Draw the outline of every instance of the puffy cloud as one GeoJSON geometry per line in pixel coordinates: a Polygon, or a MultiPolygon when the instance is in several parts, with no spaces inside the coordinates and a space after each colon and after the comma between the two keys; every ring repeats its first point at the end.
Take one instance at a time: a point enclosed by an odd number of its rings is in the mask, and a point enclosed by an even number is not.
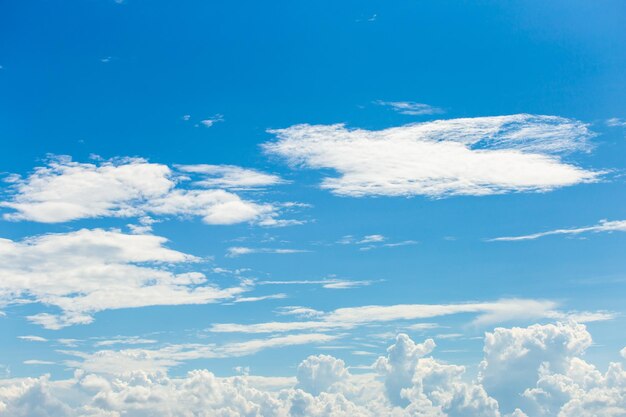
{"type": "Polygon", "coordinates": [[[584,123],[558,116],[516,115],[442,120],[408,125],[376,131],[346,128],[343,124],[327,125],[298,125],[271,131],[279,140],[262,145],[266,152],[284,157],[292,164],[314,169],[334,169],[339,176],[324,178],[321,187],[343,196],[403,196],[424,195],[437,198],[453,195],[482,195],[529,191],[547,191],[561,187],[596,181],[601,173],[587,170],[563,161],[562,154],[589,149],[588,139],[593,136],[584,123]]]}
{"type": "Polygon", "coordinates": [[[160,305],[199,304],[216,302],[233,298],[247,289],[245,284],[229,288],[220,288],[210,283],[204,274],[197,272],[174,273],[169,265],[188,265],[198,262],[199,258],[165,247],[166,239],[158,236],[125,234],[115,230],[84,229],[73,232],[37,236],[20,241],[0,239],[0,304],[22,303],[26,301],[37,302],[60,309],[60,314],[41,313],[28,317],[32,321],[52,330],[70,325],[90,323],[93,319],[92,314],[102,310],[160,305]]]}
{"type": "Polygon", "coordinates": [[[481,365],[481,382],[490,394],[497,399],[502,410],[511,412],[517,407],[524,409],[521,398],[519,394],[534,386],[542,367],[548,366],[551,371],[562,374],[566,369],[571,358],[582,354],[591,344],[592,340],[584,325],[571,323],[566,324],[558,323],[557,324],[535,325],[525,328],[497,328],[485,336],[484,359],[481,365]]]}
{"type": "Polygon", "coordinates": [[[587,233],[612,232],[615,231],[626,232],[626,220],[615,221],[601,220],[597,225],[576,228],[564,229],[559,229],[543,232],[526,235],[494,238],[488,241],[511,241],[532,240],[551,235],[577,235],[587,233]]]}
{"type": "MultiPolygon", "coordinates": [[[[0,206],[15,210],[4,214],[4,218],[10,220],[28,220],[47,223],[56,223],[86,218],[107,217],[143,217],[147,214],[157,215],[198,216],[207,224],[230,224],[248,222],[271,226],[292,224],[297,222],[277,219],[281,205],[249,201],[232,192],[228,188],[251,188],[255,186],[280,184],[282,180],[278,177],[256,171],[233,166],[195,165],[181,166],[179,172],[163,164],[151,163],[139,158],[125,158],[93,163],[77,163],[66,157],[57,157],[49,161],[47,166],[37,168],[26,178],[9,176],[10,186],[6,201],[1,202],[0,206]],[[192,183],[195,188],[186,187],[189,175],[200,176],[199,180],[192,183]]],[[[144,227],[139,230],[150,230],[144,227]]],[[[286,203],[291,207],[294,203],[286,203]]]]}
{"type": "Polygon", "coordinates": [[[345,380],[349,374],[345,367],[345,363],[341,360],[328,355],[319,355],[315,356],[310,356],[299,365],[297,369],[297,377],[298,383],[297,387],[314,395],[318,395],[322,392],[328,391],[332,385],[345,380]]]}
{"type": "Polygon", "coordinates": [[[485,342],[485,361],[493,360],[501,367],[506,360],[512,362],[506,369],[510,377],[501,379],[501,384],[511,384],[517,387],[511,394],[511,400],[525,403],[509,410],[495,397],[502,391],[494,390],[468,375],[468,367],[443,362],[432,357],[435,342],[416,343],[404,335],[399,335],[384,357],[378,358],[377,365],[382,381],[373,374],[350,374],[342,360],[325,355],[311,356],[298,365],[297,378],[263,377],[246,375],[221,378],[206,370],[196,370],[179,377],[172,377],[161,371],[141,371],[135,370],[115,375],[89,370],[79,370],[68,380],[52,381],[47,377],[0,380],[0,416],[22,417],[41,416],[51,417],[116,416],[141,417],[155,415],[171,416],[342,417],[591,417],[599,416],[620,417],[626,414],[626,374],[619,363],[611,363],[605,373],[578,357],[590,343],[584,327],[570,323],[531,326],[527,328],[499,329],[488,335],[485,342]],[[525,376],[513,371],[515,366],[534,366],[537,360],[528,361],[528,355],[545,359],[539,366],[529,387],[520,388],[527,383],[525,376]],[[558,353],[565,353],[564,358],[557,359],[558,353]],[[520,376],[525,384],[517,383],[520,376]]]}
{"type": "Polygon", "coordinates": [[[379,358],[376,363],[376,367],[385,377],[385,386],[388,397],[395,405],[408,405],[408,400],[402,397],[402,391],[412,385],[413,378],[418,359],[432,352],[436,345],[432,339],[427,340],[421,344],[417,344],[405,334],[399,334],[396,339],[396,343],[387,349],[388,356],[379,358]]]}

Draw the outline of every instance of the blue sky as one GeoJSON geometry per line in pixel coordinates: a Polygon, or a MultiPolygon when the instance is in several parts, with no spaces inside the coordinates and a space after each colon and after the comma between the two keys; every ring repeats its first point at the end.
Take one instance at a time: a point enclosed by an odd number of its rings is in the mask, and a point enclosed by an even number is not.
{"type": "MultiPolygon", "coordinates": [[[[183,378],[192,369],[205,369],[222,378],[243,372],[260,377],[292,377],[308,355],[329,355],[346,363],[353,375],[375,373],[372,365],[403,332],[417,343],[433,338],[438,360],[467,367],[466,379],[481,383],[499,403],[502,416],[542,415],[528,404],[512,407],[509,395],[489,391],[489,373],[478,364],[490,355],[483,336],[504,329],[524,328],[532,339],[532,326],[570,326],[594,338],[579,356],[605,372],[610,363],[623,362],[626,228],[624,177],[626,146],[626,56],[625,7],[622,2],[366,1],[187,2],[82,0],[62,2],[7,2],[0,13],[0,121],[2,189],[0,208],[0,280],[0,375],[7,381],[46,374],[59,381],[75,378],[75,370],[113,376],[128,368],[183,378]]],[[[14,408],[0,393],[0,415],[14,408]]]]}

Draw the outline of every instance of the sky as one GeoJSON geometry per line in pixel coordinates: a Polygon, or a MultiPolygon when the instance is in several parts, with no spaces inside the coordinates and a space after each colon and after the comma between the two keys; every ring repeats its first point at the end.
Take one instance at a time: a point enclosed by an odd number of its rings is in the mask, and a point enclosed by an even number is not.
{"type": "Polygon", "coordinates": [[[507,417],[626,416],[626,307],[626,224],[624,176],[626,168],[626,5],[622,2],[549,1],[212,1],[68,0],[63,2],[37,1],[0,4],[0,367],[0,416],[132,416],[159,415],[507,417]]]}

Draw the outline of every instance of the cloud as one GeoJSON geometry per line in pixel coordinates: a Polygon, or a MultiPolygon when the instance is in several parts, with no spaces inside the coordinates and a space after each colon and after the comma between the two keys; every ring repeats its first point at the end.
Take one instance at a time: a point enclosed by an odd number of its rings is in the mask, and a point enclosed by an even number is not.
{"type": "Polygon", "coordinates": [[[565,372],[573,357],[583,354],[591,344],[592,340],[584,325],[569,323],[570,324],[556,323],[558,324],[535,325],[524,328],[497,328],[492,332],[486,334],[484,348],[484,358],[480,367],[480,380],[489,393],[497,400],[504,411],[513,412],[515,408],[524,408],[526,404],[523,398],[519,398],[519,393],[534,387],[542,368],[547,366],[552,372],[561,373],[565,372]]]}
{"type": "Polygon", "coordinates": [[[75,163],[68,157],[57,157],[49,160],[46,166],[36,168],[26,179],[15,175],[8,177],[9,187],[0,206],[14,210],[3,215],[5,219],[14,221],[25,220],[47,223],[56,223],[88,218],[109,217],[136,217],[145,218],[147,214],[165,216],[200,217],[206,224],[223,225],[246,222],[271,226],[298,223],[277,218],[282,207],[293,207],[294,203],[275,204],[254,202],[243,198],[227,189],[235,186],[252,188],[261,184],[268,186],[283,183],[279,177],[252,170],[232,166],[192,165],[181,166],[181,172],[162,164],[150,163],[140,158],[122,158],[94,163],[75,163]],[[190,175],[199,177],[189,188],[190,175]]]}
{"type": "Polygon", "coordinates": [[[442,109],[428,105],[426,104],[408,101],[383,101],[379,100],[374,103],[383,106],[387,106],[391,108],[395,111],[401,114],[408,115],[428,115],[439,114],[444,112],[442,109]]]}
{"type": "Polygon", "coordinates": [[[284,254],[305,253],[311,251],[299,249],[281,248],[261,248],[239,247],[228,247],[226,257],[236,257],[244,255],[263,253],[268,254],[284,254]]]}
{"type": "Polygon", "coordinates": [[[581,122],[554,116],[519,115],[442,120],[413,124],[376,131],[346,128],[344,124],[326,125],[296,125],[285,129],[269,130],[279,139],[262,145],[266,153],[283,157],[292,165],[315,169],[333,169],[338,175],[324,178],[321,187],[341,196],[410,196],[421,195],[436,198],[458,195],[470,195],[477,196],[515,192],[543,192],[566,186],[598,181],[602,172],[587,170],[564,161],[562,156],[575,151],[584,151],[590,148],[588,141],[594,134],[581,122]]]}
{"type": "Polygon", "coordinates": [[[287,298],[287,294],[282,293],[278,293],[276,294],[272,294],[263,296],[249,297],[239,297],[234,300],[233,303],[237,303],[250,302],[260,301],[272,299],[282,299],[287,298]]]}
{"type": "Polygon", "coordinates": [[[177,165],[177,169],[183,172],[201,174],[206,177],[195,184],[208,188],[216,187],[220,188],[241,189],[246,189],[284,184],[286,181],[276,175],[268,174],[255,170],[229,165],[215,165],[200,164],[196,165],[177,165]]]}
{"type": "Polygon", "coordinates": [[[45,338],[40,336],[31,335],[28,335],[24,336],[19,336],[16,338],[23,340],[33,342],[48,342],[48,339],[45,338]]]}
{"type": "Polygon", "coordinates": [[[55,362],[42,360],[32,359],[31,360],[27,360],[23,361],[23,364],[28,365],[52,365],[56,364],[55,362]]]}
{"type": "Polygon", "coordinates": [[[344,245],[357,245],[361,251],[366,251],[378,248],[391,247],[397,247],[417,244],[418,242],[413,240],[409,240],[394,242],[386,242],[389,238],[383,235],[377,234],[372,234],[357,238],[351,235],[345,235],[336,243],[344,245]]]}
{"type": "Polygon", "coordinates": [[[0,238],[0,305],[29,302],[37,302],[61,311],[52,314],[47,312],[29,316],[30,320],[49,329],[56,329],[70,325],[91,323],[94,313],[104,310],[162,305],[199,304],[211,303],[232,299],[249,288],[244,284],[228,288],[221,288],[209,282],[206,276],[199,272],[174,272],[173,267],[193,266],[200,258],[165,247],[167,240],[159,236],[125,234],[114,230],[82,229],[75,232],[41,235],[18,241],[0,238]]]}
{"type": "Polygon", "coordinates": [[[489,241],[513,241],[532,240],[551,235],[576,235],[588,233],[613,232],[615,231],[626,232],[626,220],[615,221],[601,220],[597,225],[567,229],[559,229],[527,235],[504,237],[500,237],[487,240],[489,241]]]}
{"type": "Polygon", "coordinates": [[[224,117],[220,114],[217,114],[209,118],[201,120],[200,124],[208,128],[213,126],[215,123],[224,121],[224,117]]]}
{"type": "Polygon", "coordinates": [[[473,324],[484,326],[517,319],[537,319],[555,316],[556,303],[549,301],[528,300],[520,299],[506,299],[494,302],[451,304],[412,304],[381,306],[376,305],[357,307],[342,308],[322,314],[310,321],[273,322],[250,324],[222,323],[213,324],[209,331],[221,333],[227,332],[236,333],[274,333],[317,329],[318,331],[329,330],[349,329],[370,324],[397,321],[423,319],[458,314],[476,314],[473,324]]]}
{"type": "Polygon", "coordinates": [[[164,372],[170,368],[190,360],[228,358],[248,356],[267,349],[273,349],[291,346],[326,343],[335,340],[337,336],[318,333],[301,333],[282,336],[273,336],[266,338],[220,344],[171,344],[155,349],[142,349],[102,350],[91,353],[87,353],[79,351],[61,351],[61,353],[79,358],[64,361],[66,366],[90,372],[124,375],[135,371],[164,372]]]}
{"type": "Polygon", "coordinates": [[[111,346],[116,345],[131,345],[152,344],[157,343],[158,340],[141,338],[137,336],[117,336],[117,337],[109,339],[97,341],[94,344],[95,347],[111,346]]]}
{"type": "Polygon", "coordinates": [[[295,280],[285,281],[287,280],[279,281],[260,281],[256,283],[259,285],[320,285],[326,289],[347,289],[370,285],[375,281],[367,280],[354,280],[332,279],[325,279],[321,280],[295,280]]]}
{"type": "Polygon", "coordinates": [[[111,373],[107,367],[86,366],[69,379],[56,381],[48,376],[0,380],[0,414],[15,417],[45,416],[50,417],[180,415],[208,416],[305,417],[584,417],[598,416],[617,417],[626,413],[626,374],[621,363],[610,363],[605,373],[581,358],[591,341],[587,329],[573,323],[558,323],[525,328],[499,329],[487,334],[480,374],[475,374],[476,363],[465,366],[437,360],[435,343],[431,340],[417,343],[401,333],[384,355],[377,359],[374,367],[379,375],[368,373],[352,374],[343,360],[327,355],[308,356],[297,368],[296,377],[265,377],[246,374],[221,378],[206,370],[195,370],[179,377],[169,376],[165,371],[149,367],[139,371],[135,366],[144,361],[167,358],[173,361],[205,354],[197,349],[174,347],[164,354],[152,351],[139,358],[128,352],[130,368],[120,373],[111,373]],[[500,381],[500,386],[487,379],[487,375],[500,381]]]}
{"type": "Polygon", "coordinates": [[[622,119],[618,118],[609,118],[611,119],[607,119],[606,122],[607,126],[612,127],[626,127],[626,121],[622,119]]]}

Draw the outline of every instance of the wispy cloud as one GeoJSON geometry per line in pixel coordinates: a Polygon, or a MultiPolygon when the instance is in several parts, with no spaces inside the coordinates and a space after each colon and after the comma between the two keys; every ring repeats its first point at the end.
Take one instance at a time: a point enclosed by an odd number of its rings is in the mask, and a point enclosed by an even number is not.
{"type": "Polygon", "coordinates": [[[322,280],[270,280],[257,282],[258,285],[320,285],[324,288],[329,289],[348,289],[371,285],[375,281],[369,280],[357,280],[335,279],[324,279],[322,280]]]}
{"type": "Polygon", "coordinates": [[[40,336],[30,335],[27,335],[23,336],[18,336],[18,340],[19,339],[32,342],[48,342],[48,339],[45,338],[40,336]]]}
{"type": "Polygon", "coordinates": [[[618,118],[611,118],[606,120],[606,125],[610,127],[626,127],[626,120],[618,118]]]}
{"type": "Polygon", "coordinates": [[[292,166],[335,170],[339,175],[325,177],[320,186],[342,196],[406,196],[423,195],[436,198],[458,195],[478,196],[516,192],[544,192],[571,185],[598,181],[603,172],[588,170],[562,160],[561,155],[590,149],[589,139],[594,136],[586,124],[575,120],[553,116],[519,115],[440,120],[373,131],[362,129],[349,129],[344,124],[326,125],[296,125],[285,129],[269,130],[279,138],[262,146],[267,153],[284,157],[292,166]]]}
{"type": "Polygon", "coordinates": [[[602,220],[597,224],[592,226],[588,226],[577,228],[563,229],[559,229],[531,234],[517,236],[501,237],[489,239],[488,241],[513,241],[532,240],[547,236],[556,235],[578,235],[588,233],[613,232],[617,231],[620,232],[626,232],[626,220],[614,221],[602,220]]]}
{"type": "Polygon", "coordinates": [[[220,114],[217,114],[209,118],[205,119],[204,119],[200,121],[200,125],[201,125],[208,128],[213,126],[215,123],[224,121],[224,117],[220,114]]]}
{"type": "Polygon", "coordinates": [[[387,106],[391,108],[395,111],[401,114],[410,115],[426,115],[439,114],[444,112],[442,109],[425,104],[409,101],[385,101],[379,100],[374,103],[383,106],[387,106]]]}
{"type": "Polygon", "coordinates": [[[336,243],[344,245],[355,245],[360,246],[358,250],[365,251],[385,247],[389,248],[416,244],[419,242],[412,240],[408,240],[393,242],[389,242],[387,236],[377,234],[363,236],[362,238],[357,238],[351,235],[344,236],[336,243]]]}
{"type": "Polygon", "coordinates": [[[339,330],[345,330],[372,324],[398,321],[419,320],[437,317],[460,314],[475,314],[474,324],[482,326],[514,320],[563,317],[562,313],[556,312],[556,302],[527,299],[507,299],[493,302],[450,304],[405,304],[384,306],[376,305],[357,307],[342,308],[316,316],[316,320],[284,322],[269,322],[253,324],[221,323],[213,325],[209,331],[221,333],[227,332],[236,333],[271,333],[312,330],[320,331],[339,330]]]}
{"type": "Polygon", "coordinates": [[[269,248],[263,247],[259,248],[243,247],[228,247],[226,257],[236,257],[244,255],[255,254],[287,254],[302,253],[311,252],[308,250],[299,249],[283,248],[269,248]]]}

